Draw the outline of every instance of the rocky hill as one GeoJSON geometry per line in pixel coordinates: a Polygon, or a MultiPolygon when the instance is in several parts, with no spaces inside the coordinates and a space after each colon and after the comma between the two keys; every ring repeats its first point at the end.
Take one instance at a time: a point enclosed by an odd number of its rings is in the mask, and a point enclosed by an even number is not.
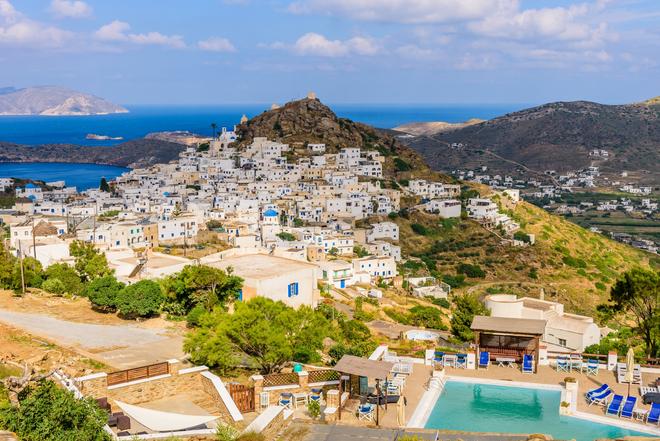
{"type": "Polygon", "coordinates": [[[394,128],[393,130],[416,136],[429,136],[459,129],[484,122],[484,120],[474,118],[462,123],[451,123],[438,121],[436,122],[416,122],[403,124],[394,128]]]}
{"type": "Polygon", "coordinates": [[[0,89],[0,115],[37,115],[58,116],[81,115],[95,115],[119,113],[128,113],[127,109],[95,96],[61,87],[51,86],[42,86],[19,89],[8,87],[0,89]]]}
{"type": "Polygon", "coordinates": [[[328,107],[315,98],[308,98],[287,103],[281,107],[268,110],[237,127],[241,145],[249,144],[254,137],[263,137],[289,144],[300,154],[304,154],[304,147],[309,143],[325,143],[329,153],[336,152],[345,147],[358,147],[369,150],[377,150],[386,158],[384,174],[391,178],[404,179],[414,176],[422,176],[432,174],[428,166],[418,154],[403,144],[395,137],[391,135],[391,131],[379,130],[365,124],[339,117],[328,107]]]}
{"type": "Polygon", "coordinates": [[[159,163],[165,163],[178,158],[179,153],[185,149],[185,145],[152,139],[137,139],[114,146],[93,147],[64,144],[58,144],[31,146],[0,142],[0,162],[60,162],[105,164],[133,168],[144,167],[159,163]]]}
{"type": "Polygon", "coordinates": [[[660,182],[660,100],[654,99],[645,102],[627,105],[605,105],[585,101],[552,103],[508,114],[482,123],[432,135],[403,140],[422,155],[433,169],[444,171],[486,165],[494,173],[510,173],[521,165],[540,172],[548,170],[568,171],[591,165],[589,152],[594,149],[604,149],[610,153],[610,159],[598,164],[604,172],[619,173],[624,170],[637,172],[648,182],[660,182]]]}

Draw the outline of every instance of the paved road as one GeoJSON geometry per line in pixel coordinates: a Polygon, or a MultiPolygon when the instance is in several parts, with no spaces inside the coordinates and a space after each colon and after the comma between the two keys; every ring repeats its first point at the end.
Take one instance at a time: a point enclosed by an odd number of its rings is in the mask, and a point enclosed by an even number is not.
{"type": "Polygon", "coordinates": [[[29,333],[42,337],[62,346],[77,347],[89,352],[94,352],[95,357],[117,368],[124,368],[133,367],[183,356],[181,337],[174,337],[162,335],[162,331],[140,328],[132,324],[120,325],[109,325],[89,324],[62,320],[42,314],[33,314],[9,311],[0,309],[0,322],[22,329],[29,333]]]}

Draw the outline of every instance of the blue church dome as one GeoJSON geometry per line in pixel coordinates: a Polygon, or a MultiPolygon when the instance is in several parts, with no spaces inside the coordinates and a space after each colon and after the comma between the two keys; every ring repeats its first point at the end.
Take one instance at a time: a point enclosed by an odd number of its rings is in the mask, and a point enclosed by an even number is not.
{"type": "Polygon", "coordinates": [[[269,209],[265,211],[264,214],[265,217],[276,217],[278,214],[279,213],[275,210],[273,209],[269,209]]]}

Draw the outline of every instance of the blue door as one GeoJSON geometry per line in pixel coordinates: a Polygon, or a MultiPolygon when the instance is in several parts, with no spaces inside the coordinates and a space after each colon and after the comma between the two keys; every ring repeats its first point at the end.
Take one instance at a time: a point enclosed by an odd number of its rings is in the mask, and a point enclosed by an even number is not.
{"type": "Polygon", "coordinates": [[[344,279],[340,280],[340,288],[345,288],[346,283],[344,279]]]}

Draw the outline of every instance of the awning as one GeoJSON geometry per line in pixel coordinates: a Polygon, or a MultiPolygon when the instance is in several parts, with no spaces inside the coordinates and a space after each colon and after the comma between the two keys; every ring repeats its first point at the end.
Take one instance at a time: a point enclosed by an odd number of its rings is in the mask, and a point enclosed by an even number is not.
{"type": "Polygon", "coordinates": [[[349,355],[344,355],[335,366],[333,369],[338,372],[352,375],[359,376],[382,380],[386,379],[389,375],[394,365],[393,363],[368,359],[349,355]]]}
{"type": "Polygon", "coordinates": [[[129,416],[142,425],[155,432],[166,432],[183,430],[206,424],[219,418],[218,416],[208,415],[190,415],[166,412],[149,409],[128,404],[115,400],[115,403],[129,416]]]}
{"type": "Polygon", "coordinates": [[[544,320],[485,316],[475,316],[471,325],[471,329],[475,331],[486,332],[492,332],[510,335],[523,335],[540,336],[544,334],[546,325],[546,321],[544,320]]]}

